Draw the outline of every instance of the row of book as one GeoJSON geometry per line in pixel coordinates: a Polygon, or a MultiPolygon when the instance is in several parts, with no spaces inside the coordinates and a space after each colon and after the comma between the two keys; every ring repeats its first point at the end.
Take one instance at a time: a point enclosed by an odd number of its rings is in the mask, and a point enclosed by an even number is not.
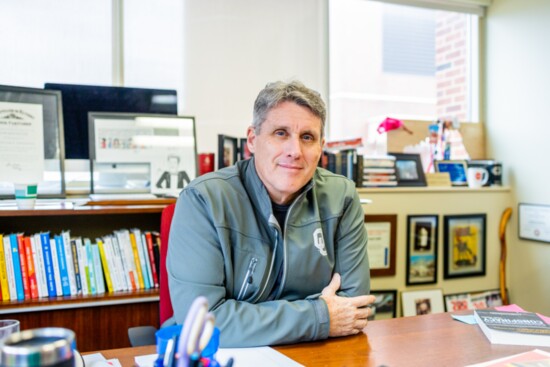
{"type": "Polygon", "coordinates": [[[160,237],[157,232],[121,229],[97,239],[93,243],[89,238],[71,237],[69,230],[58,234],[44,232],[28,235],[22,233],[0,234],[0,292],[2,301],[26,300],[50,297],[85,295],[93,295],[123,291],[157,288],[159,284],[159,275],[160,237]]]}
{"type": "Polygon", "coordinates": [[[391,155],[377,156],[365,156],[357,153],[357,149],[346,149],[342,150],[325,150],[321,159],[320,166],[333,172],[344,176],[355,182],[357,188],[366,187],[394,187],[398,185],[396,170],[395,157],[391,155]]]}

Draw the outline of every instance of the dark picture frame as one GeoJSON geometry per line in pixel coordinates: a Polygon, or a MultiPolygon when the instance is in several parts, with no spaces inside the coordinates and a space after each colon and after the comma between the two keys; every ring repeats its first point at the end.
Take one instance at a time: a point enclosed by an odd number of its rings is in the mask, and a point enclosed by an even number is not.
{"type": "Polygon", "coordinates": [[[413,153],[387,153],[390,155],[395,157],[395,166],[396,170],[397,186],[425,186],[427,185],[420,155],[413,153]]]}
{"type": "Polygon", "coordinates": [[[231,166],[237,162],[239,158],[239,139],[235,137],[219,134],[218,137],[218,169],[226,167],[231,166]]]}
{"type": "Polygon", "coordinates": [[[249,151],[247,143],[247,138],[240,138],[239,141],[239,159],[242,160],[248,159],[252,157],[254,155],[249,151]]]}
{"type": "MultiPolygon", "coordinates": [[[[43,135],[45,167],[45,172],[50,172],[49,176],[54,177],[50,180],[42,180],[38,182],[37,198],[64,198],[66,193],[65,190],[65,181],[64,158],[65,152],[64,145],[62,103],[61,92],[56,91],[33,88],[0,85],[0,102],[7,103],[11,103],[41,105],[42,110],[43,135]]],[[[26,111],[0,111],[0,118],[8,120],[12,118],[18,119],[17,113],[21,113],[26,114],[26,111]]],[[[10,182],[0,182],[0,193],[0,198],[14,198],[14,191],[6,191],[1,188],[9,186],[10,182]]]]}
{"type": "Polygon", "coordinates": [[[371,315],[369,316],[368,320],[377,320],[395,318],[397,314],[397,290],[371,290],[370,294],[376,297],[375,301],[370,307],[372,311],[371,315]]]}
{"type": "Polygon", "coordinates": [[[441,160],[439,161],[435,161],[435,168],[436,172],[445,172],[449,173],[451,184],[454,186],[467,186],[467,162],[464,160],[441,160]]]}
{"type": "Polygon", "coordinates": [[[397,227],[397,215],[391,214],[389,215],[365,215],[364,219],[366,228],[368,233],[368,238],[367,249],[369,256],[370,273],[371,277],[382,276],[388,276],[395,275],[396,269],[396,249],[397,227]]]}
{"type": "Polygon", "coordinates": [[[439,229],[438,220],[438,215],[409,215],[407,218],[407,272],[406,285],[431,284],[437,282],[438,246],[438,233],[439,229]]]}
{"type": "Polygon", "coordinates": [[[444,279],[477,276],[482,276],[486,274],[486,214],[467,214],[463,215],[444,215],[444,279]]]}

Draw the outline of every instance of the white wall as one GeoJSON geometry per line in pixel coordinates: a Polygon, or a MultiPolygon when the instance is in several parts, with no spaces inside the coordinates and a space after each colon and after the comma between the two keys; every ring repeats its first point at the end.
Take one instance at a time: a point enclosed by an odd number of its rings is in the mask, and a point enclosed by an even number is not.
{"type": "Polygon", "coordinates": [[[488,148],[489,155],[497,158],[503,162],[508,185],[512,186],[515,206],[508,233],[509,259],[509,283],[511,301],[528,310],[550,314],[550,244],[519,240],[517,228],[517,203],[522,202],[550,205],[550,171],[547,159],[550,153],[548,112],[550,112],[550,50],[548,38],[550,31],[550,2],[546,0],[494,0],[487,15],[486,50],[486,113],[488,148]]]}
{"type": "Polygon", "coordinates": [[[231,0],[207,0],[195,1],[187,0],[184,6],[184,48],[185,53],[183,107],[179,114],[196,116],[198,152],[217,152],[217,134],[224,134],[236,137],[244,137],[252,118],[253,103],[258,93],[269,81],[299,79],[308,86],[319,91],[326,101],[328,86],[327,43],[327,2],[316,0],[231,0]]]}

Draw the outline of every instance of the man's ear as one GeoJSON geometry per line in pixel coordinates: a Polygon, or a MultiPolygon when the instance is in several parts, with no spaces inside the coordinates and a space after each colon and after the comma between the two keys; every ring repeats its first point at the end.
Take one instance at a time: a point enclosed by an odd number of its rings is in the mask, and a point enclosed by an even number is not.
{"type": "Polygon", "coordinates": [[[256,136],[255,129],[253,126],[249,126],[247,130],[247,144],[248,148],[251,153],[255,153],[255,148],[256,136]]]}

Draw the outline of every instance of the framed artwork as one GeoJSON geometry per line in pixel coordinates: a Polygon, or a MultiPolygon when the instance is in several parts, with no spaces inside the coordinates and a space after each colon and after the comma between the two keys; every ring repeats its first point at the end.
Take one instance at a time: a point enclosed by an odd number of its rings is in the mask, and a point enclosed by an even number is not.
{"type": "Polygon", "coordinates": [[[389,155],[394,156],[395,160],[397,183],[398,186],[426,186],[426,180],[421,161],[420,154],[393,153],[389,153],[389,155]]]}
{"type": "Polygon", "coordinates": [[[502,306],[503,304],[499,288],[495,290],[490,290],[471,293],[463,293],[449,294],[444,296],[445,304],[445,308],[447,312],[463,310],[483,309],[502,306]]]}
{"type": "Polygon", "coordinates": [[[437,239],[438,235],[438,215],[409,215],[407,218],[407,276],[406,281],[407,285],[426,284],[437,283],[437,252],[438,243],[437,239]]]}
{"type": "Polygon", "coordinates": [[[365,224],[368,235],[368,242],[367,246],[371,276],[384,276],[395,275],[396,249],[397,215],[365,215],[365,224]]]}
{"type": "Polygon", "coordinates": [[[247,144],[247,138],[240,138],[239,141],[239,159],[242,160],[248,159],[252,157],[253,155],[249,150],[247,144]]]}
{"type": "Polygon", "coordinates": [[[403,291],[401,294],[403,309],[403,316],[413,316],[437,313],[440,313],[444,312],[443,296],[441,289],[431,289],[433,290],[410,291],[403,291]]]}
{"type": "Polygon", "coordinates": [[[466,215],[448,215],[444,216],[444,279],[453,278],[485,275],[486,269],[486,214],[470,214],[466,215]]]}
{"type": "Polygon", "coordinates": [[[13,198],[15,193],[14,183],[37,183],[37,198],[65,197],[64,159],[63,120],[61,110],[61,93],[57,91],[0,85],[0,145],[1,149],[0,160],[0,198],[13,198]]]}
{"type": "Polygon", "coordinates": [[[550,205],[519,203],[518,206],[518,235],[520,239],[527,240],[550,243],[550,205]]]}
{"type": "Polygon", "coordinates": [[[435,161],[435,168],[436,172],[448,172],[450,176],[451,184],[454,186],[467,186],[467,162],[464,160],[442,160],[440,161],[435,161]]]}
{"type": "Polygon", "coordinates": [[[193,117],[153,114],[109,113],[89,112],[90,159],[91,165],[91,193],[149,193],[176,196],[190,181],[197,177],[198,169],[196,147],[195,122],[193,117]]]}
{"type": "Polygon", "coordinates": [[[239,139],[225,135],[218,135],[218,169],[231,166],[236,163],[238,159],[239,149],[239,139]]]}
{"type": "Polygon", "coordinates": [[[370,294],[376,297],[375,301],[371,306],[372,313],[368,319],[371,320],[376,320],[387,319],[396,317],[397,301],[397,290],[371,290],[370,294]]]}

